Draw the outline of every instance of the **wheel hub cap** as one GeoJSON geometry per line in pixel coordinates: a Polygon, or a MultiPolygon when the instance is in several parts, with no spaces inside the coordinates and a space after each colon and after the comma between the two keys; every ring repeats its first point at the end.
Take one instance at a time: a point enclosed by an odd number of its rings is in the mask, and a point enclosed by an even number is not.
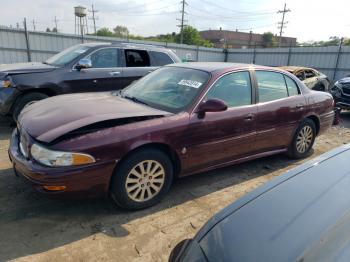
{"type": "Polygon", "coordinates": [[[313,136],[313,132],[311,127],[309,126],[304,126],[299,132],[297,137],[296,146],[297,150],[299,153],[303,153],[307,151],[310,147],[312,142],[313,136]]]}
{"type": "Polygon", "coordinates": [[[151,199],[159,193],[163,186],[165,181],[165,171],[162,165],[158,161],[152,160],[145,160],[135,165],[130,171],[127,177],[125,185],[126,191],[129,197],[133,200],[139,202],[143,202],[151,199]]]}

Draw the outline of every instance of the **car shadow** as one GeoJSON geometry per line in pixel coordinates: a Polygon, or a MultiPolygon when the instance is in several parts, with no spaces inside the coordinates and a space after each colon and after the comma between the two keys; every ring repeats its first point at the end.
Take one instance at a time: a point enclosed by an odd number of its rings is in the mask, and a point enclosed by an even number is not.
{"type": "Polygon", "coordinates": [[[15,126],[11,118],[7,117],[0,116],[0,140],[6,140],[10,139],[11,135],[11,132],[15,126]]]}
{"type": "Polygon", "coordinates": [[[123,238],[130,233],[124,225],[137,219],[145,217],[202,197],[223,189],[237,185],[258,177],[266,175],[296,164],[299,162],[288,159],[285,155],[277,155],[212,171],[176,180],[170,192],[160,204],[144,210],[131,212],[119,209],[108,199],[82,200],[65,200],[51,199],[32,190],[25,178],[14,176],[12,169],[0,170],[0,229],[1,235],[6,237],[0,237],[0,261],[5,261],[50,250],[82,239],[98,233],[103,233],[110,237],[123,238]]]}

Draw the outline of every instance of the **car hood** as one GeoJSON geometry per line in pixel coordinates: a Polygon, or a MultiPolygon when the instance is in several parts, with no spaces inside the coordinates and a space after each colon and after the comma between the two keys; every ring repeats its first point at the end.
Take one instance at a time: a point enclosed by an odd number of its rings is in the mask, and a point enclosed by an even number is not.
{"type": "Polygon", "coordinates": [[[338,80],[338,83],[342,83],[340,84],[345,83],[350,83],[350,77],[348,77],[338,80]]]}
{"type": "Polygon", "coordinates": [[[350,155],[350,145],[347,144],[298,167],[268,182],[261,187],[244,196],[213,217],[199,233],[196,238],[199,242],[209,261],[214,261],[218,256],[225,261],[333,261],[341,253],[343,244],[348,244],[348,230],[350,226],[350,169],[348,163],[350,155]],[[313,257],[315,259],[300,259],[313,257]],[[318,255],[318,260],[313,256],[318,255]],[[333,243],[336,248],[331,247],[333,243]]]}
{"type": "Polygon", "coordinates": [[[56,67],[51,65],[44,64],[39,62],[32,62],[28,63],[24,63],[4,64],[0,65],[0,74],[3,75],[23,74],[28,73],[38,73],[47,72],[53,70],[58,67],[56,67]]]}
{"type": "Polygon", "coordinates": [[[107,93],[83,93],[57,96],[37,102],[25,108],[19,116],[18,125],[23,129],[31,136],[37,140],[48,143],[70,132],[89,125],[104,121],[147,116],[161,116],[170,115],[171,113],[155,109],[142,104],[136,103],[112,94],[111,91],[107,93]]]}

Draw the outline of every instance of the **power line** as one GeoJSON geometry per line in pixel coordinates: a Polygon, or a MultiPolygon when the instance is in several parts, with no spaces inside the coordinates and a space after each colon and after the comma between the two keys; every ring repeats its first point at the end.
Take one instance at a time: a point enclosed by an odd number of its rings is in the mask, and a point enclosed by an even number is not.
{"type": "Polygon", "coordinates": [[[99,18],[95,17],[95,13],[99,12],[97,11],[99,10],[95,10],[93,4],[92,5],[92,9],[88,11],[92,13],[92,17],[88,18],[93,20],[94,30],[95,36],[97,32],[96,31],[96,20],[99,20],[97,19],[99,18]]]}
{"type": "Polygon", "coordinates": [[[246,14],[256,14],[260,12],[261,13],[273,11],[274,10],[268,9],[270,10],[253,11],[240,11],[231,9],[226,6],[222,6],[215,3],[213,3],[207,0],[201,0],[201,2],[203,2],[207,4],[217,8],[223,10],[235,13],[246,14]]]}
{"type": "MultiPolygon", "coordinates": [[[[202,13],[206,13],[210,15],[210,16],[214,16],[220,18],[220,19],[224,18],[233,19],[241,19],[259,17],[270,16],[270,15],[275,13],[275,11],[267,12],[268,11],[253,13],[245,13],[235,14],[233,18],[232,14],[228,16],[227,14],[223,15],[218,13],[216,14],[211,11],[199,8],[198,7],[193,5],[189,5],[191,9],[197,10],[198,11],[202,13]]],[[[227,10],[222,10],[225,11],[227,10]]],[[[239,12],[238,10],[237,12],[239,12]]]]}
{"type": "Polygon", "coordinates": [[[183,32],[185,24],[185,22],[187,22],[184,18],[185,14],[188,14],[185,11],[185,6],[188,5],[186,1],[187,0],[182,0],[181,3],[182,7],[181,12],[181,19],[176,19],[181,22],[181,24],[177,26],[180,27],[180,44],[183,44],[183,32]]]}
{"type": "MultiPolygon", "coordinates": [[[[129,1],[121,4],[118,4],[118,9],[114,11],[116,12],[121,12],[129,10],[135,10],[135,9],[147,7],[149,4],[153,4],[154,3],[159,2],[159,0],[153,0],[155,1],[147,0],[147,3],[139,4],[129,7],[123,8],[120,9],[119,6],[129,5],[127,4],[131,3],[129,1]]],[[[164,0],[161,2],[170,1],[168,0],[164,0]]]]}
{"type": "Polygon", "coordinates": [[[284,9],[282,10],[280,10],[276,13],[282,13],[282,20],[283,21],[279,22],[280,27],[279,25],[280,32],[279,35],[279,47],[281,47],[282,38],[283,30],[286,27],[285,24],[289,23],[284,21],[285,17],[285,15],[287,12],[291,12],[291,10],[290,9],[286,9],[286,2],[284,5],[284,9]]]}
{"type": "MultiPolygon", "coordinates": [[[[178,3],[174,3],[172,4],[160,7],[154,8],[149,9],[145,11],[146,10],[136,10],[131,11],[132,14],[142,14],[146,12],[160,11],[166,9],[168,9],[176,5],[177,7],[178,3]]],[[[123,13],[125,12],[118,10],[114,10],[116,11],[109,11],[112,12],[118,12],[118,14],[124,14],[122,13],[126,14],[130,14],[130,12],[129,12],[123,13]]]]}
{"type": "Polygon", "coordinates": [[[137,17],[142,16],[160,16],[174,14],[178,14],[178,11],[173,11],[175,12],[170,12],[156,13],[146,14],[148,13],[144,14],[134,14],[136,13],[130,14],[132,13],[128,14],[118,14],[118,16],[128,16],[126,17],[133,16],[139,16],[137,17]]]}

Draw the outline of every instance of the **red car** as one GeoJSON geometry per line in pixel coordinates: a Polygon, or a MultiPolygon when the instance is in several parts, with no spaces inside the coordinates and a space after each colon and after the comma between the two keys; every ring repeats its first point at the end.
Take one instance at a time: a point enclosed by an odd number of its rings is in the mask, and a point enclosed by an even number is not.
{"type": "Polygon", "coordinates": [[[138,209],[148,207],[160,201],[169,190],[174,178],[185,176],[277,153],[285,153],[294,158],[301,158],[308,155],[312,147],[316,136],[331,126],[334,118],[332,96],[327,93],[308,90],[293,74],[274,68],[242,64],[218,63],[183,63],[166,66],[155,71],[120,92],[71,94],[49,98],[26,107],[19,117],[18,126],[13,132],[9,152],[15,171],[29,179],[39,191],[52,195],[80,196],[105,195],[109,193],[119,206],[129,209],[138,209]]]}

